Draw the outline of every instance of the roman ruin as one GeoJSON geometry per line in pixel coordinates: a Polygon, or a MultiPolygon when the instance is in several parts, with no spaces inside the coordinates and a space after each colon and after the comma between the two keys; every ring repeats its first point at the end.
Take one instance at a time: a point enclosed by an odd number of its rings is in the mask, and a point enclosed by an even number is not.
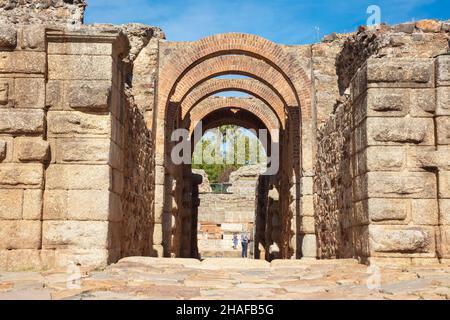
{"type": "MultiPolygon", "coordinates": [[[[211,223],[221,226],[220,235],[226,225],[248,223],[254,230],[254,257],[261,259],[356,259],[363,264],[387,264],[402,265],[450,263],[450,22],[427,20],[373,28],[362,27],[354,33],[328,35],[321,42],[307,45],[282,45],[254,35],[234,33],[214,35],[192,42],[172,42],[160,28],[138,24],[121,25],[83,24],[86,0],[0,0],[0,270],[43,270],[75,264],[92,268],[101,268],[127,257],[199,258],[199,233],[211,223]],[[246,198],[242,216],[225,221],[225,214],[213,206],[218,200],[204,188],[202,175],[192,171],[191,165],[173,163],[171,153],[176,143],[170,137],[175,129],[186,129],[192,134],[198,121],[202,121],[203,130],[231,124],[255,130],[266,129],[271,133],[269,155],[279,149],[279,170],[273,174],[254,177],[253,194],[245,195],[237,189],[234,195],[246,198]],[[214,96],[223,91],[238,91],[250,94],[252,98],[214,96]],[[234,79],[223,75],[245,76],[234,79]],[[214,217],[204,218],[205,211],[214,217]],[[214,220],[222,214],[224,221],[214,220]]],[[[231,206],[230,194],[222,200],[231,206]]]]}

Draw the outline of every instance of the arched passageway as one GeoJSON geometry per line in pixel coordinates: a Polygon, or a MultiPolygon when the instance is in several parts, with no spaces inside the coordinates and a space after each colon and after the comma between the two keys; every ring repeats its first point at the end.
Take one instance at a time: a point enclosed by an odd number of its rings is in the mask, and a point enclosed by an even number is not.
{"type": "Polygon", "coordinates": [[[255,227],[254,256],[261,258],[301,258],[299,225],[300,209],[301,147],[301,117],[311,118],[309,86],[308,78],[303,70],[282,47],[259,37],[242,34],[224,34],[187,44],[182,50],[165,50],[167,56],[162,57],[159,74],[156,120],[156,180],[161,183],[155,187],[163,194],[155,204],[155,214],[161,216],[164,255],[178,257],[199,257],[197,242],[199,197],[197,188],[202,182],[201,176],[192,173],[191,156],[194,147],[207,130],[224,125],[235,125],[255,130],[268,153],[267,171],[259,176],[255,185],[255,227]],[[240,91],[252,97],[215,97],[214,95],[229,91],[240,91]],[[242,75],[249,78],[226,79],[217,78],[224,75],[242,75]],[[180,148],[183,137],[188,141],[189,150],[180,148]],[[265,137],[260,136],[261,130],[265,130],[265,137]]]}

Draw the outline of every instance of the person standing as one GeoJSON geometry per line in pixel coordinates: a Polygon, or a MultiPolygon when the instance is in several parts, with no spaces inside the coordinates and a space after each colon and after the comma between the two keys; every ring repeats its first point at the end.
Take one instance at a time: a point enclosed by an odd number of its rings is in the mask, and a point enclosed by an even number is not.
{"type": "Polygon", "coordinates": [[[234,234],[233,237],[233,249],[236,250],[237,250],[238,242],[238,238],[237,234],[234,234]]]}
{"type": "Polygon", "coordinates": [[[248,245],[249,241],[248,237],[246,233],[244,233],[241,235],[242,253],[242,258],[247,258],[248,245]]]}

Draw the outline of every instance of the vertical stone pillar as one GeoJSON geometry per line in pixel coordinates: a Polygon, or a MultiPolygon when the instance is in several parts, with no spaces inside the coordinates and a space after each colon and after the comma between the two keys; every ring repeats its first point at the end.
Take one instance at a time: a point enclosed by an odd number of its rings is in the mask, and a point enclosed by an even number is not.
{"type": "Polygon", "coordinates": [[[317,242],[315,226],[314,208],[313,189],[313,178],[314,174],[313,160],[313,156],[314,126],[311,120],[304,119],[302,122],[302,167],[302,177],[300,181],[301,199],[300,205],[301,207],[300,224],[301,256],[304,258],[317,258],[317,242]]]}
{"type": "Polygon", "coordinates": [[[49,147],[45,132],[45,75],[46,71],[45,32],[42,27],[30,27],[1,25],[2,29],[0,52],[0,269],[7,270],[20,270],[37,269],[42,266],[40,254],[42,233],[42,193],[45,185],[44,176],[44,164],[48,161],[49,147]]]}
{"type": "Polygon", "coordinates": [[[353,236],[356,254],[363,259],[367,257],[371,263],[383,262],[410,263],[436,262],[436,234],[438,224],[437,177],[435,170],[417,163],[415,155],[435,151],[435,134],[433,118],[435,109],[434,68],[434,59],[412,59],[390,58],[388,59],[369,59],[353,81],[352,98],[355,104],[354,111],[356,155],[354,193],[354,222],[356,227],[353,236]]]}
{"type": "Polygon", "coordinates": [[[48,108],[47,121],[48,138],[51,144],[52,153],[51,162],[46,172],[46,180],[43,213],[43,254],[57,266],[66,266],[72,263],[96,267],[117,261],[121,255],[122,206],[120,196],[123,190],[123,147],[124,143],[123,120],[124,116],[121,57],[125,48],[117,33],[72,32],[47,32],[48,44],[48,78],[46,104],[48,108]]]}
{"type": "Polygon", "coordinates": [[[450,261],[450,55],[443,55],[436,58],[436,96],[437,100],[436,119],[437,145],[437,153],[434,159],[439,169],[439,184],[438,188],[439,196],[439,233],[440,235],[438,244],[439,254],[442,261],[446,262],[450,261]]]}

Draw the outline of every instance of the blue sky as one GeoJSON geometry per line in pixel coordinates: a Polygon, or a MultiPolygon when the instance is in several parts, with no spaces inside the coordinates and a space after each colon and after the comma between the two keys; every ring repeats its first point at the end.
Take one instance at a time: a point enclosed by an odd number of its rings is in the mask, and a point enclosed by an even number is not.
{"type": "Polygon", "coordinates": [[[390,24],[427,18],[450,19],[450,0],[383,0],[377,1],[355,0],[340,1],[322,0],[311,1],[293,0],[138,0],[88,0],[89,5],[86,14],[86,23],[110,23],[119,24],[133,22],[137,22],[161,27],[170,41],[193,41],[209,35],[227,32],[240,32],[260,35],[275,42],[287,44],[302,44],[315,42],[321,37],[334,31],[339,32],[353,32],[358,26],[366,23],[368,16],[366,10],[369,5],[380,5],[382,16],[382,21],[390,24]]]}

